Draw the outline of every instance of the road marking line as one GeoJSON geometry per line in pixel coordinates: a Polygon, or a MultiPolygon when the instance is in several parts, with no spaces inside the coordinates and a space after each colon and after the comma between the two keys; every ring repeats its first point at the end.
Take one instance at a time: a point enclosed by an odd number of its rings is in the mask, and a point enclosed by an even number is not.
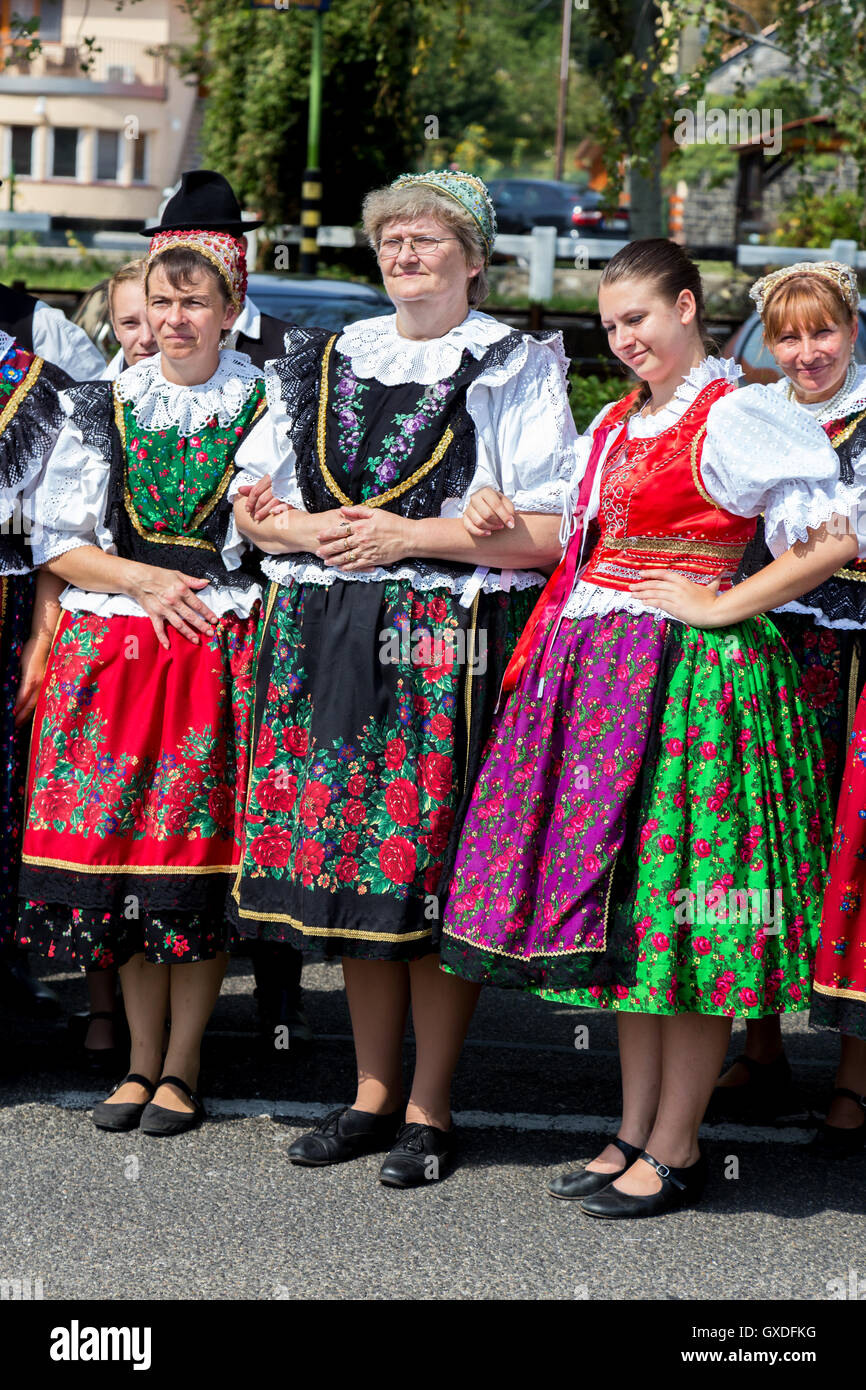
{"type": "MultiPolygon", "coordinates": [[[[454,1113],[455,1124],[464,1129],[503,1129],[521,1132],[550,1132],[574,1134],[615,1134],[619,1124],[619,1118],[591,1115],[555,1115],[468,1110],[454,1113]]],[[[282,1120],[315,1121],[329,1111],[340,1108],[340,1102],[317,1102],[311,1103],[253,1098],[206,1099],[206,1107],[209,1115],[239,1118],[269,1118],[282,1120]]],[[[802,1144],[812,1137],[814,1130],[795,1127],[779,1129],[768,1126],[752,1126],[733,1123],[720,1123],[703,1127],[702,1134],[708,1139],[749,1143],[802,1144]]],[[[68,1110],[89,1109],[104,1097],[104,1092],[68,1090],[56,1093],[39,1101],[30,1101],[25,1104],[49,1104],[68,1110]]]]}

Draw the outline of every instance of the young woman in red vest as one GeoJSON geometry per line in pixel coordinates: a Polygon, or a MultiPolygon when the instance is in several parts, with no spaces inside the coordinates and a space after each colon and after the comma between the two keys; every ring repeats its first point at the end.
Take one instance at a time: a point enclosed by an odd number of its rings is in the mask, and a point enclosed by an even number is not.
{"type": "MultiPolygon", "coordinates": [[[[679,246],[661,239],[632,243],[610,261],[600,281],[599,306],[613,352],[642,379],[642,386],[592,422],[574,487],[575,533],[517,648],[504,684],[512,689],[485,757],[464,828],[443,925],[442,965],[463,977],[527,990],[555,1001],[617,1011],[623,1083],[623,1117],[616,1136],[584,1170],[554,1179],[552,1195],[581,1201],[585,1214],[611,1218],[651,1216],[699,1198],[706,1174],[697,1132],[727,1047],[732,1020],[806,1009],[832,825],[818,774],[821,746],[815,718],[796,695],[797,669],[772,622],[748,617],[781,591],[775,565],[731,592],[731,580],[762,511],[773,553],[786,552],[788,597],[812,587],[850,558],[850,538],[820,533],[822,524],[856,509],[857,491],[840,486],[835,455],[821,427],[779,393],[759,386],[735,390],[740,368],[707,354],[699,272],[679,246]],[[687,591],[729,606],[726,626],[712,632],[669,618],[660,595],[670,574],[683,575],[687,591]]],[[[467,511],[467,525],[489,530],[504,523],[510,504],[486,489],[467,511]]]]}

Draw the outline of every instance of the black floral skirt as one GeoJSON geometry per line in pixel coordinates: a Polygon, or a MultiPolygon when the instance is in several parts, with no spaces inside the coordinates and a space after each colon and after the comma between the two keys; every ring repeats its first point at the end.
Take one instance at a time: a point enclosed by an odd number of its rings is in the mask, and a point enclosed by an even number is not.
{"type": "Polygon", "coordinates": [[[243,858],[229,909],[243,935],[322,949],[329,955],[407,961],[436,951],[444,888],[450,880],[459,832],[489,730],[504,669],[539,590],[480,595],[466,608],[447,590],[420,590],[406,582],[337,581],[331,587],[294,584],[271,587],[259,657],[243,858]]]}

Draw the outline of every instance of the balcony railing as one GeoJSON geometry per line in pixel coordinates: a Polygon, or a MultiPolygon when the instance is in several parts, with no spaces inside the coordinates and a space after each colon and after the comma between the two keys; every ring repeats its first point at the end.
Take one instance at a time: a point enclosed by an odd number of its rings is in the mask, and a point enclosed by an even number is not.
{"type": "Polygon", "coordinates": [[[101,40],[91,50],[57,42],[44,42],[40,53],[29,60],[19,44],[6,44],[3,48],[4,67],[0,76],[89,80],[94,83],[115,86],[161,87],[166,84],[167,56],[146,43],[120,40],[101,40]]]}

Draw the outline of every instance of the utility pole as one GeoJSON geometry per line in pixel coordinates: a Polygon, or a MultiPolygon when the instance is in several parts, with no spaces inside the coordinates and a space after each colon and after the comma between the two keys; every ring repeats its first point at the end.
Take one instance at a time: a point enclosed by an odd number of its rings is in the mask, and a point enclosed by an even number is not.
{"type": "Polygon", "coordinates": [[[572,0],[563,0],[560,70],[555,155],[555,169],[554,176],[557,181],[561,181],[563,176],[566,134],[571,28],[572,0]]]}
{"type": "Polygon", "coordinates": [[[320,144],[323,74],[323,15],[331,8],[331,0],[247,0],[250,8],[258,10],[285,10],[296,9],[312,11],[311,53],[308,120],[307,164],[303,174],[301,196],[301,242],[300,269],[303,274],[313,276],[317,274],[318,254],[318,229],[321,224],[322,178],[320,163],[320,144]]]}

